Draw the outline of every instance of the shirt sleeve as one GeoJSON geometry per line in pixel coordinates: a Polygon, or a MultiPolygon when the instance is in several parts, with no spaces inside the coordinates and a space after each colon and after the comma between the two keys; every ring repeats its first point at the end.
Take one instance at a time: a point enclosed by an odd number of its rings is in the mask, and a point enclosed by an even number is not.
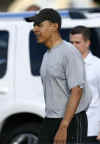
{"type": "MultiPolygon", "coordinates": [[[[70,50],[72,51],[68,51],[68,52],[64,59],[65,71],[66,78],[68,83],[69,89],[71,89],[76,86],[81,86],[79,87],[83,88],[86,80],[85,69],[83,58],[82,59],[80,52],[79,54],[77,50],[70,50]]],[[[73,49],[75,49],[74,46],[73,49]]]]}

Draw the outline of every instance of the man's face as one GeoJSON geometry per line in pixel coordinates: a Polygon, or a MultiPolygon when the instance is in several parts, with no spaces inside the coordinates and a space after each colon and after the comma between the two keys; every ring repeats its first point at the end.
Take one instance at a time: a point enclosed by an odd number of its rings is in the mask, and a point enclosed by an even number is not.
{"type": "Polygon", "coordinates": [[[86,53],[88,50],[90,45],[90,41],[89,40],[85,40],[82,34],[70,34],[70,41],[81,53],[82,54],[86,53]]]}
{"type": "Polygon", "coordinates": [[[52,32],[52,25],[54,24],[48,21],[44,21],[39,24],[34,24],[34,26],[33,30],[37,38],[38,42],[38,43],[42,43],[47,44],[45,43],[49,41],[47,40],[50,40],[52,32]]]}

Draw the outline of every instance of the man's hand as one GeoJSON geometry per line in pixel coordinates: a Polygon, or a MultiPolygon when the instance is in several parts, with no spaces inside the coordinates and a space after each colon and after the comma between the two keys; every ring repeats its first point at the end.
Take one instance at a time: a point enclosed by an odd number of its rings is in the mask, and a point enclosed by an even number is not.
{"type": "Polygon", "coordinates": [[[63,123],[62,121],[57,132],[54,138],[54,144],[66,144],[67,142],[67,128],[63,123]]]}
{"type": "Polygon", "coordinates": [[[100,142],[100,131],[98,137],[97,135],[97,140],[99,140],[100,142]]]}

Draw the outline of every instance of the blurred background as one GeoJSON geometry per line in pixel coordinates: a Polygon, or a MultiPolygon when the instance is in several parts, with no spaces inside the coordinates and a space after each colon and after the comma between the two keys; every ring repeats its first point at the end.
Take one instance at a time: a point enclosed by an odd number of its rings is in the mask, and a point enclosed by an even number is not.
{"type": "Polygon", "coordinates": [[[37,10],[47,7],[51,7],[57,9],[75,8],[93,8],[100,7],[100,0],[0,0],[0,12],[20,12],[24,11],[37,10]]]}

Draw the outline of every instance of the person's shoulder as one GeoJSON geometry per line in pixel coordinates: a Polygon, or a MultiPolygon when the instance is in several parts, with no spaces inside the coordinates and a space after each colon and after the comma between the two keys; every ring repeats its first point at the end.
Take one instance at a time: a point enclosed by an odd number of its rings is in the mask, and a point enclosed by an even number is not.
{"type": "Polygon", "coordinates": [[[97,72],[100,76],[100,58],[94,55],[92,55],[92,63],[94,64],[92,64],[94,68],[95,72],[97,72]]]}
{"type": "Polygon", "coordinates": [[[66,56],[66,54],[69,55],[77,55],[81,56],[80,51],[79,53],[79,49],[78,51],[76,47],[75,49],[75,46],[69,42],[65,41],[63,42],[64,48],[64,52],[66,56]]]}
{"type": "Polygon", "coordinates": [[[64,41],[63,40],[63,45],[64,49],[63,50],[68,52],[66,53],[76,51],[76,47],[75,49],[74,47],[70,42],[64,41]]]}
{"type": "Polygon", "coordinates": [[[96,56],[94,57],[95,59],[95,66],[98,72],[99,71],[100,73],[100,58],[96,56]]]}
{"type": "Polygon", "coordinates": [[[70,50],[69,48],[73,49],[72,48],[74,47],[70,42],[63,40],[63,44],[66,48],[70,50]]]}
{"type": "Polygon", "coordinates": [[[95,64],[100,64],[100,58],[92,54],[92,57],[95,64]]]}

